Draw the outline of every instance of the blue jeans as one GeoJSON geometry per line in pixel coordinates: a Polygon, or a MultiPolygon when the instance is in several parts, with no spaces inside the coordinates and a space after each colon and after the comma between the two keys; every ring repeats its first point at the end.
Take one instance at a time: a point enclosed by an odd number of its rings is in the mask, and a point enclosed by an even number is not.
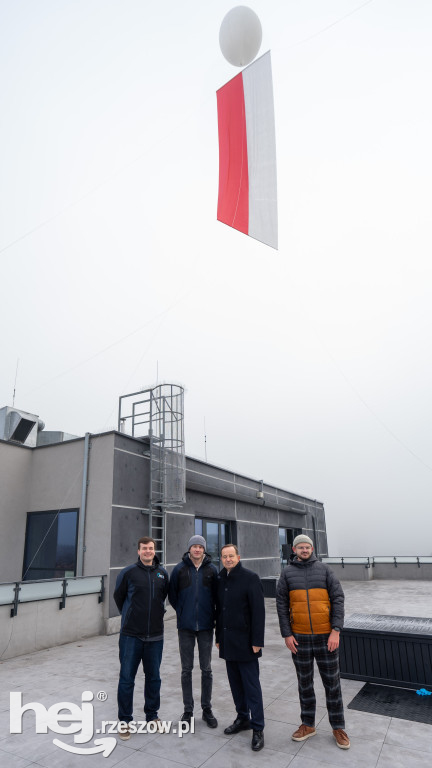
{"type": "Polygon", "coordinates": [[[135,680],[140,662],[142,662],[145,677],[144,692],[144,710],[147,722],[157,718],[160,705],[160,695],[161,679],[159,673],[163,648],[163,640],[148,642],[120,633],[119,644],[120,674],[118,688],[118,720],[126,722],[133,720],[133,699],[135,680]]]}

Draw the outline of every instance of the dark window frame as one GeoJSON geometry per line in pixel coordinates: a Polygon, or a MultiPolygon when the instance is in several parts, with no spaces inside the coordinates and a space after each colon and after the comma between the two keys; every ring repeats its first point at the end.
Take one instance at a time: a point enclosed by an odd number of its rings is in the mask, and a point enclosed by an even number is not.
{"type": "MultiPolygon", "coordinates": [[[[29,552],[29,541],[28,537],[29,529],[29,520],[37,516],[44,515],[53,515],[51,525],[56,517],[66,513],[76,512],[76,519],[74,545],[73,576],[76,577],[78,550],[78,531],[80,510],[77,506],[72,508],[57,510],[51,510],[31,511],[27,512],[26,520],[25,539],[22,573],[22,580],[25,581],[37,580],[37,577],[30,578],[25,576],[27,570],[32,571],[40,570],[43,571],[58,571],[62,569],[48,567],[40,568],[32,566],[26,567],[27,559],[29,552]]],[[[64,569],[63,570],[63,575],[53,575],[47,578],[65,578],[64,569]]]]}
{"type": "Polygon", "coordinates": [[[233,521],[220,519],[195,516],[194,526],[194,530],[196,530],[196,521],[199,520],[202,525],[202,535],[207,541],[206,528],[207,523],[213,523],[218,524],[218,558],[217,562],[212,559],[213,564],[220,569],[220,551],[221,545],[229,543],[237,543],[234,540],[235,534],[234,525],[232,525],[233,521]],[[222,525],[227,526],[226,541],[222,543],[221,531],[220,526],[222,525]]]}
{"type": "Polygon", "coordinates": [[[291,548],[290,543],[288,540],[288,531],[292,532],[291,540],[293,541],[296,536],[302,533],[302,529],[293,527],[279,526],[278,532],[279,538],[279,552],[281,568],[283,569],[287,564],[288,560],[283,557],[282,544],[289,545],[289,554],[291,554],[291,548]],[[281,532],[284,532],[284,536],[285,540],[283,543],[281,540],[281,532]]]}

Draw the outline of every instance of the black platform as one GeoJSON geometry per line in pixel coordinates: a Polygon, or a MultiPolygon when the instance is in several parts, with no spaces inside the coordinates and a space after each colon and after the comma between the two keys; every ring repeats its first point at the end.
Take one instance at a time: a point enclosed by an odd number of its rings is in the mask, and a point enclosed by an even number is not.
{"type": "Polygon", "coordinates": [[[348,709],[354,710],[428,724],[432,724],[432,696],[421,696],[413,689],[391,687],[366,683],[365,685],[348,705],[348,709]]]}
{"type": "Polygon", "coordinates": [[[354,614],[349,616],[341,633],[340,654],[341,677],[379,684],[410,688],[432,688],[432,619],[426,618],[407,617],[366,614],[354,614]]]}

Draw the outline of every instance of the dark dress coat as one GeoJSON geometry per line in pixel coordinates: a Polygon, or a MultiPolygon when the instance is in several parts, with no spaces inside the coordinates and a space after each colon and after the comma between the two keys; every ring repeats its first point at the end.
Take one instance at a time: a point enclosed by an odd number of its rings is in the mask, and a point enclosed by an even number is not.
{"type": "Polygon", "coordinates": [[[216,643],[219,643],[219,656],[227,661],[247,662],[252,661],[262,655],[261,649],[258,653],[253,653],[252,646],[264,647],[265,611],[263,589],[260,579],[257,574],[245,568],[239,562],[229,573],[223,568],[218,576],[217,589],[217,604],[216,643]]]}

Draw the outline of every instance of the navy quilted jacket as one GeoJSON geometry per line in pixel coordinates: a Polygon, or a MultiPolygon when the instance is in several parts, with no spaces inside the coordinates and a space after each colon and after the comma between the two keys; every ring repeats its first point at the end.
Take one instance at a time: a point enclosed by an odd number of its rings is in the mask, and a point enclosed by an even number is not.
{"type": "Polygon", "coordinates": [[[206,553],[199,569],[195,568],[188,552],[183,555],[182,561],[176,565],[171,574],[168,598],[177,615],[177,628],[195,631],[214,629],[215,621],[216,586],[217,574],[217,569],[211,562],[210,556],[206,553]]]}

